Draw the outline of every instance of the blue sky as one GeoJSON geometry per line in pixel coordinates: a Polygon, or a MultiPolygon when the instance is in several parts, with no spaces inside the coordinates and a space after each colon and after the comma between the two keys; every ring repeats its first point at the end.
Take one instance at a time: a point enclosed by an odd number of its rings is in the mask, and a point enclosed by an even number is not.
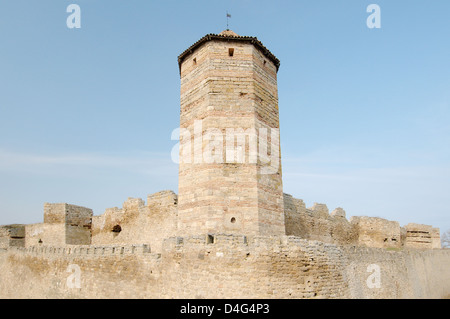
{"type": "Polygon", "coordinates": [[[129,197],[145,198],[148,194],[167,189],[177,191],[177,166],[169,156],[176,142],[171,140],[171,133],[179,124],[179,77],[177,56],[206,33],[218,33],[226,28],[226,10],[231,14],[230,29],[241,35],[255,36],[282,61],[278,76],[282,162],[284,191],[304,200],[308,208],[315,202],[327,204],[330,210],[342,206],[349,216],[376,216],[399,221],[402,226],[410,222],[430,224],[444,231],[450,228],[450,23],[448,18],[450,2],[446,0],[422,1],[414,0],[380,1],[376,0],[292,1],[131,1],[103,0],[41,1],[0,0],[0,224],[42,222],[44,202],[66,202],[92,208],[97,216],[109,207],[120,206],[129,197]],[[368,29],[366,7],[373,2],[381,7],[381,29],[368,29]],[[81,9],[81,29],[67,29],[67,5],[77,3],[81,9]]]}

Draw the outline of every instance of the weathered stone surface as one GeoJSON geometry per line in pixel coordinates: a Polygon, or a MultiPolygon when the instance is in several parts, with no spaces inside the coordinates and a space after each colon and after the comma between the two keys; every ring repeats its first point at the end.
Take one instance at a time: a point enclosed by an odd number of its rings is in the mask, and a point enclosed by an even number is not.
{"type": "Polygon", "coordinates": [[[181,147],[180,153],[178,207],[179,233],[192,235],[215,231],[242,234],[283,235],[285,230],[281,173],[281,157],[279,149],[279,135],[271,142],[273,147],[269,147],[275,168],[273,172],[265,173],[266,164],[259,158],[252,162],[253,146],[261,146],[261,139],[252,145],[251,139],[263,130],[268,130],[268,134],[279,129],[278,96],[277,89],[277,67],[272,59],[268,59],[261,47],[250,41],[245,41],[229,31],[218,36],[204,39],[190,51],[183,53],[180,65],[181,89],[180,143],[181,147]],[[242,142],[235,136],[239,130],[247,134],[242,142]],[[211,140],[214,140],[214,156],[208,157],[211,140]],[[243,153],[243,158],[237,157],[233,151],[243,153]]]}
{"type": "Polygon", "coordinates": [[[450,249],[390,251],[384,249],[344,246],[303,239],[293,236],[262,236],[250,237],[234,235],[212,234],[214,241],[209,243],[207,236],[171,237],[164,240],[162,253],[154,253],[149,245],[90,245],[54,247],[48,246],[9,249],[0,251],[0,298],[220,298],[440,298],[447,295],[450,290],[450,276],[448,272],[448,263],[450,259],[450,249]],[[367,284],[372,264],[379,267],[381,282],[379,288],[373,288],[367,284]],[[68,271],[70,265],[77,265],[80,269],[80,288],[73,288],[68,283],[72,272],[68,271]]]}
{"type": "Polygon", "coordinates": [[[0,226],[0,249],[7,249],[10,247],[25,247],[25,225],[14,224],[10,225],[0,226]]]}
{"type": "Polygon", "coordinates": [[[364,216],[360,217],[353,217],[349,220],[357,229],[359,245],[364,245],[369,247],[388,248],[399,248],[402,246],[400,226],[398,222],[376,217],[369,217],[364,216]]]}
{"type": "Polygon", "coordinates": [[[124,204],[122,208],[111,208],[106,210],[104,214],[93,217],[92,238],[93,245],[104,245],[113,244],[117,245],[142,244],[150,244],[154,250],[160,253],[163,239],[176,235],[177,225],[177,195],[171,191],[162,191],[157,193],[149,195],[147,199],[147,206],[142,199],[129,198],[124,204]],[[120,226],[121,231],[117,232],[113,231],[115,226],[120,226]]]}
{"type": "Polygon", "coordinates": [[[334,210],[331,215],[326,205],[322,204],[314,203],[313,207],[307,209],[303,200],[297,199],[288,194],[284,194],[286,227],[286,234],[301,237],[307,239],[317,240],[325,242],[344,245],[349,244],[356,244],[358,235],[354,226],[348,222],[345,216],[345,212],[341,208],[334,210]]]}
{"type": "Polygon", "coordinates": [[[407,247],[419,249],[427,249],[440,248],[440,237],[438,228],[433,228],[432,226],[413,223],[410,223],[405,226],[406,233],[405,238],[405,246],[407,247]]]}

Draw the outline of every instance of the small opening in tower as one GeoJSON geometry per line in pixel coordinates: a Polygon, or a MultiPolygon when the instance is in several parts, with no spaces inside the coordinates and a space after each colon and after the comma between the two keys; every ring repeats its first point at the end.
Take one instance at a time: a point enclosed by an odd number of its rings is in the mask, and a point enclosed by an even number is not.
{"type": "Polygon", "coordinates": [[[232,217],[230,221],[231,223],[235,223],[236,221],[235,217],[232,217]]]}
{"type": "Polygon", "coordinates": [[[197,61],[195,57],[193,60],[193,64],[196,65],[197,63],[197,61]]]}
{"type": "Polygon", "coordinates": [[[214,236],[210,234],[208,234],[207,237],[207,244],[214,244],[214,236]]]}
{"type": "Polygon", "coordinates": [[[119,225],[115,225],[112,230],[112,232],[116,233],[120,233],[122,230],[121,226],[119,225]]]}
{"type": "Polygon", "coordinates": [[[230,57],[234,56],[234,48],[229,48],[228,52],[230,57]]]}
{"type": "Polygon", "coordinates": [[[264,60],[263,65],[265,66],[267,62],[268,61],[264,60]]]}

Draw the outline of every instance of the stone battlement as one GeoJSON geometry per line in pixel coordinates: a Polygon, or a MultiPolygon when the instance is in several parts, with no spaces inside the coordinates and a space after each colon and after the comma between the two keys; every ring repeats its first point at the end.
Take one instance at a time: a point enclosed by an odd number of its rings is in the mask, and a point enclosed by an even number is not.
{"type": "MultiPolygon", "coordinates": [[[[92,210],[85,208],[79,208],[75,210],[77,218],[71,216],[69,207],[80,207],[75,205],[61,204],[44,204],[44,224],[0,226],[0,248],[17,247],[52,246],[61,247],[74,245],[87,246],[111,246],[149,244],[155,252],[161,252],[163,243],[168,238],[186,235],[180,234],[180,220],[178,216],[177,195],[171,191],[162,191],[148,196],[147,203],[139,198],[129,198],[124,202],[123,207],[106,209],[104,214],[92,217],[92,210]],[[53,216],[58,214],[65,217],[59,219],[53,218],[48,223],[49,207],[53,212],[53,216]],[[80,219],[80,209],[83,213],[80,219]]],[[[345,209],[337,208],[330,213],[326,204],[314,203],[311,208],[307,208],[303,200],[295,198],[288,194],[284,194],[284,213],[285,235],[339,245],[391,248],[436,249],[440,248],[440,238],[439,229],[431,226],[411,223],[403,227],[397,222],[376,217],[354,216],[347,221],[345,209]]],[[[224,232],[210,232],[213,243],[227,242],[227,238],[246,240],[250,237],[259,238],[257,234],[247,234],[244,229],[241,234],[224,232]],[[233,234],[241,237],[229,237],[233,234]]],[[[198,240],[209,240],[202,233],[198,240]]]]}

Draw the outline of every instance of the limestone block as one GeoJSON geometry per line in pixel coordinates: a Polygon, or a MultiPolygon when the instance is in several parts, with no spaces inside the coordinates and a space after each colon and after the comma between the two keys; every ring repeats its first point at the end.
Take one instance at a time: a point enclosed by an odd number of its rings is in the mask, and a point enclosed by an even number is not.
{"type": "Polygon", "coordinates": [[[127,211],[128,210],[139,210],[139,208],[145,206],[145,202],[140,198],[135,198],[129,197],[123,204],[123,209],[127,211]]]}
{"type": "Polygon", "coordinates": [[[441,247],[440,229],[438,228],[432,228],[431,234],[432,244],[432,249],[440,249],[441,247]]]}
{"type": "Polygon", "coordinates": [[[315,213],[321,218],[328,218],[329,214],[329,212],[328,208],[326,204],[314,203],[312,207],[309,209],[311,210],[315,213]]]}
{"type": "Polygon", "coordinates": [[[344,218],[346,217],[346,213],[345,210],[339,207],[332,211],[330,215],[334,217],[344,218]]]}
{"type": "Polygon", "coordinates": [[[420,249],[430,249],[433,247],[432,240],[432,226],[414,223],[410,223],[405,226],[406,231],[405,246],[406,247],[420,249]]]}
{"type": "Polygon", "coordinates": [[[369,247],[388,248],[401,248],[401,232],[399,223],[395,221],[390,221],[379,217],[353,216],[350,221],[357,228],[359,244],[369,247]]]}

